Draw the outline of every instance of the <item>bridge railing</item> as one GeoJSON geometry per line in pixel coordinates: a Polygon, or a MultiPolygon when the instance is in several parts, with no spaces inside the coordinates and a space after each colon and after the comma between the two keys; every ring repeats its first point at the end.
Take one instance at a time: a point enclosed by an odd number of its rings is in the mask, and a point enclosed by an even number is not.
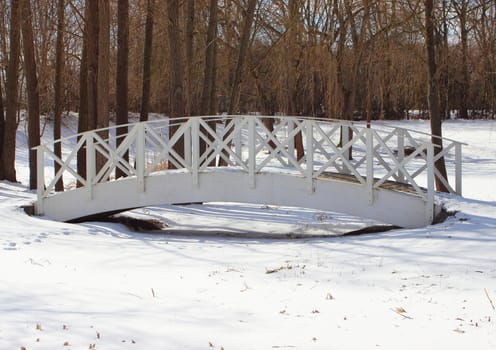
{"type": "Polygon", "coordinates": [[[90,199],[93,195],[94,187],[98,184],[110,181],[116,181],[117,169],[124,178],[135,177],[138,191],[146,191],[146,178],[163,172],[178,171],[191,175],[193,184],[198,184],[200,174],[206,171],[237,170],[248,174],[250,186],[256,187],[256,174],[269,171],[286,172],[303,177],[308,184],[308,190],[313,192],[315,178],[339,175],[343,180],[356,182],[367,188],[372,203],[374,190],[390,183],[408,184],[409,191],[421,197],[429,204],[434,202],[434,178],[438,177],[452,193],[461,194],[461,158],[462,144],[453,140],[445,139],[443,149],[437,151],[431,142],[430,135],[396,127],[368,128],[364,125],[341,121],[290,117],[230,116],[184,118],[171,120],[165,119],[119,126],[127,129],[127,134],[120,136],[116,135],[117,126],[87,132],[37,147],[38,167],[38,206],[42,208],[43,199],[55,193],[55,184],[64,177],[66,191],[78,187],[86,189],[90,199]],[[442,176],[433,165],[441,155],[447,160],[449,179],[442,176]],[[64,152],[62,159],[56,156],[53,150],[54,143],[62,143],[64,152]],[[84,160],[85,174],[78,174],[77,155],[84,160]],[[45,169],[51,166],[54,161],[60,168],[53,174],[45,169]]]}

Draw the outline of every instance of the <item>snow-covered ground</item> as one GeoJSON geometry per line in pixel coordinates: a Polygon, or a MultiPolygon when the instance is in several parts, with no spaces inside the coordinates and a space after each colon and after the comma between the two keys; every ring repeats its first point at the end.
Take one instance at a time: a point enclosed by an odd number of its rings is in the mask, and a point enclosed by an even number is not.
{"type": "MultiPolygon", "coordinates": [[[[67,224],[25,215],[20,206],[34,200],[34,194],[26,190],[27,172],[24,131],[19,130],[18,175],[23,184],[0,183],[0,349],[354,349],[495,349],[496,342],[496,121],[450,121],[444,124],[445,136],[469,143],[464,149],[464,197],[442,196],[447,209],[458,213],[442,224],[414,230],[401,230],[357,236],[296,240],[279,240],[231,237],[163,235],[131,232],[119,224],[99,223],[67,224]]],[[[230,227],[232,231],[282,229],[301,232],[330,228],[336,220],[351,220],[338,214],[279,207],[213,203],[205,206],[152,208],[138,210],[138,214],[161,215],[172,223],[193,228],[230,227]]],[[[427,132],[427,121],[393,123],[427,132]]]]}

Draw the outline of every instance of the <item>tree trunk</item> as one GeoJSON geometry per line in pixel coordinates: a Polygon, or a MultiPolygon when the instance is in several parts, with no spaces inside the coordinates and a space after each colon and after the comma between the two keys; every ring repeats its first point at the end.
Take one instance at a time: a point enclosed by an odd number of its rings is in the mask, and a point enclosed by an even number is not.
{"type": "MultiPolygon", "coordinates": [[[[117,125],[128,124],[128,63],[129,41],[129,0],[119,0],[118,5],[118,37],[117,60],[116,89],[116,121],[117,125]]],[[[117,145],[120,145],[128,131],[128,127],[120,127],[116,129],[117,135],[117,145]]],[[[116,171],[116,179],[126,175],[121,169],[117,168],[116,171]]],[[[129,157],[128,151],[124,156],[124,160],[128,161],[129,157]]]]}
{"type": "Polygon", "coordinates": [[[40,144],[40,109],[38,87],[38,80],[37,76],[32,24],[31,5],[29,0],[21,0],[22,21],[21,25],[22,31],[24,59],[25,74],[27,83],[28,105],[28,135],[29,157],[29,166],[30,172],[29,183],[30,189],[36,189],[37,185],[37,161],[36,150],[32,149],[40,144]]]}
{"type": "Polygon", "coordinates": [[[21,17],[20,0],[11,0],[10,31],[9,39],[10,45],[10,54],[7,72],[6,97],[6,115],[2,153],[3,179],[16,183],[15,157],[16,143],[16,135],[17,123],[16,118],[18,103],[18,76],[20,48],[20,25],[21,17]]]}
{"type": "MultiPolygon", "coordinates": [[[[215,98],[212,97],[215,96],[216,64],[217,29],[218,22],[217,17],[218,5],[217,0],[210,0],[208,27],[206,41],[204,76],[200,109],[201,116],[212,115],[216,114],[215,98]]],[[[203,154],[206,150],[206,143],[204,140],[200,140],[200,154],[203,154]]],[[[208,122],[213,131],[216,131],[216,122],[208,122]]],[[[213,140],[213,136],[210,135],[202,128],[201,132],[208,135],[209,140],[213,140]]],[[[215,165],[215,160],[212,160],[211,166],[215,165]]]]}
{"type": "Polygon", "coordinates": [[[4,138],[5,120],[4,106],[3,99],[3,92],[2,85],[1,72],[0,75],[0,179],[3,179],[3,169],[2,158],[3,140],[4,138]]]}
{"type": "Polygon", "coordinates": [[[211,96],[214,93],[213,88],[216,78],[214,74],[215,70],[216,60],[215,54],[216,52],[215,48],[217,44],[217,0],[210,0],[208,29],[207,32],[206,44],[205,65],[203,86],[202,93],[200,114],[202,115],[215,114],[215,106],[210,105],[212,101],[211,96]]]}
{"type": "MultiPolygon", "coordinates": [[[[99,0],[98,5],[99,23],[98,46],[98,57],[97,80],[97,116],[96,125],[97,129],[109,127],[109,84],[110,76],[109,72],[110,58],[110,9],[109,0],[99,0]]],[[[97,172],[103,167],[107,160],[101,153],[97,153],[96,158],[96,168],[97,172]]],[[[98,134],[105,140],[108,136],[108,131],[103,131],[98,134]]]]}
{"type": "MultiPolygon", "coordinates": [[[[84,132],[88,130],[88,80],[87,53],[87,27],[83,34],[83,48],[81,57],[80,68],[80,73],[79,92],[80,102],[79,106],[78,127],[78,133],[84,132]]],[[[78,151],[77,158],[77,172],[81,177],[86,178],[86,151],[83,147],[78,151]]],[[[83,185],[78,181],[77,186],[80,187],[83,185]]]]}
{"type": "MultiPolygon", "coordinates": [[[[440,111],[438,79],[437,74],[437,66],[435,58],[435,45],[434,26],[435,14],[434,16],[433,0],[424,0],[425,8],[425,36],[428,70],[428,100],[430,116],[430,121],[432,138],[432,142],[435,146],[435,154],[442,152],[443,143],[442,140],[442,124],[440,111]]],[[[435,162],[435,166],[443,177],[447,180],[447,175],[444,158],[443,156],[435,162]]],[[[437,176],[436,179],[436,190],[443,192],[448,192],[448,190],[437,176]]]]}
{"type": "MultiPolygon", "coordinates": [[[[64,57],[64,45],[65,17],[65,0],[58,0],[57,13],[57,30],[56,53],[55,82],[54,90],[55,90],[54,112],[55,116],[54,125],[54,140],[57,140],[61,138],[61,119],[63,110],[64,72],[64,66],[65,62],[64,57]]],[[[54,144],[54,152],[60,159],[62,155],[61,142],[54,144]]],[[[63,178],[61,177],[55,186],[55,191],[64,191],[63,178]]],[[[54,169],[56,174],[60,170],[61,166],[58,162],[54,161],[54,169]]]]}
{"type": "Polygon", "coordinates": [[[231,87],[228,111],[229,116],[236,113],[239,107],[240,93],[243,72],[249,46],[249,41],[251,33],[251,29],[254,18],[257,0],[248,0],[248,3],[239,46],[238,57],[233,77],[233,82],[231,87]]]}
{"type": "Polygon", "coordinates": [[[140,117],[140,121],[147,121],[149,112],[150,87],[151,79],[151,66],[152,50],[153,36],[154,14],[154,0],[147,0],[147,8],[145,30],[143,66],[142,96],[141,105],[140,117]]]}
{"type": "Polygon", "coordinates": [[[88,115],[87,122],[87,130],[92,130],[96,128],[97,113],[97,100],[98,90],[97,86],[98,66],[98,51],[99,21],[99,5],[98,7],[99,0],[87,0],[86,5],[86,49],[87,81],[87,101],[88,99],[87,110],[88,115]]]}
{"type": "MultiPolygon", "coordinates": [[[[173,119],[184,117],[185,114],[183,88],[183,69],[181,44],[180,37],[179,14],[179,4],[180,0],[167,0],[168,20],[169,50],[169,55],[170,95],[170,122],[173,124],[178,122],[173,119]]],[[[184,157],[184,138],[182,137],[174,144],[174,149],[178,154],[179,156],[184,157]]],[[[170,137],[172,137],[179,127],[178,125],[173,125],[170,130],[170,137]]],[[[169,164],[169,168],[174,168],[173,164],[169,164]]]]}
{"type": "MultiPolygon", "coordinates": [[[[288,40],[287,46],[288,64],[289,64],[288,71],[288,114],[294,116],[298,115],[298,107],[297,103],[298,99],[298,66],[299,64],[296,55],[297,54],[296,49],[298,41],[298,23],[300,19],[299,14],[299,4],[298,0],[289,0],[288,5],[288,22],[287,26],[288,40]]],[[[304,151],[302,135],[301,131],[298,131],[294,137],[294,142],[297,160],[301,160],[304,156],[304,151]]]]}
{"type": "Polygon", "coordinates": [[[187,94],[186,102],[187,100],[186,113],[188,115],[196,115],[197,106],[194,102],[194,89],[193,78],[194,56],[194,38],[195,0],[187,0],[186,17],[185,47],[186,57],[186,96],[187,94]]]}

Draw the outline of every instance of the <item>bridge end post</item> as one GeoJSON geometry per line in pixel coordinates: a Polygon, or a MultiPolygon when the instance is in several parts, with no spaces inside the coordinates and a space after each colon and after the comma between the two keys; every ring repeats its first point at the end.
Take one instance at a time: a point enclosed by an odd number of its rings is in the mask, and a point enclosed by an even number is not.
{"type": "Polygon", "coordinates": [[[145,171],[145,123],[140,123],[135,126],[139,129],[137,130],[136,149],[136,153],[135,157],[136,161],[137,186],[137,191],[140,193],[145,192],[145,183],[144,179],[145,171]]]}
{"type": "Polygon", "coordinates": [[[462,144],[457,142],[455,145],[455,188],[456,194],[461,196],[462,194],[462,144]]]}
{"type": "Polygon", "coordinates": [[[429,225],[433,222],[434,218],[434,201],[435,185],[435,181],[434,145],[429,143],[425,145],[427,152],[427,190],[426,213],[426,219],[429,225]]]}
{"type": "Polygon", "coordinates": [[[88,197],[89,201],[93,199],[93,192],[94,180],[96,176],[96,159],[94,143],[93,132],[92,131],[85,133],[86,153],[86,182],[88,197]]]}
{"type": "Polygon", "coordinates": [[[44,159],[45,157],[44,152],[45,150],[43,145],[36,148],[37,154],[37,201],[35,205],[35,211],[36,215],[44,215],[44,202],[45,182],[44,159]]]}
{"type": "Polygon", "coordinates": [[[374,183],[374,166],[373,143],[374,133],[371,128],[367,128],[366,131],[366,183],[368,195],[368,199],[369,205],[372,205],[374,201],[374,193],[373,189],[374,183]]]}
{"type": "Polygon", "coordinates": [[[254,118],[250,117],[248,120],[248,135],[249,139],[248,143],[249,149],[249,185],[251,189],[255,189],[255,179],[256,157],[256,124],[254,118]]]}
{"type": "Polygon", "coordinates": [[[306,169],[307,187],[309,193],[314,193],[315,191],[313,173],[314,175],[314,151],[313,142],[314,138],[313,133],[313,121],[307,120],[305,122],[306,150],[306,169]]]}
{"type": "Polygon", "coordinates": [[[191,161],[192,177],[192,181],[194,186],[198,187],[199,183],[199,171],[200,143],[199,126],[200,120],[197,118],[191,120],[192,123],[191,128],[191,161]]]}

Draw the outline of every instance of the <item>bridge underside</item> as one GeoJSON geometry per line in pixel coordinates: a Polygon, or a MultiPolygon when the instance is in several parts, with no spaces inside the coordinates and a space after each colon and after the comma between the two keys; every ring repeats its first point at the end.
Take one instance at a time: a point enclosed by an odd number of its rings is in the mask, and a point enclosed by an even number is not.
{"type": "Polygon", "coordinates": [[[332,211],[377,220],[385,223],[407,228],[423,227],[432,223],[434,216],[440,211],[441,207],[428,208],[424,199],[411,194],[385,188],[375,189],[371,201],[369,193],[363,185],[354,182],[326,177],[319,177],[313,181],[314,191],[310,189],[309,182],[300,176],[275,172],[257,173],[255,184],[251,183],[247,173],[226,170],[207,171],[198,174],[198,183],[192,182],[192,176],[180,171],[169,171],[165,173],[156,173],[146,178],[144,191],[140,191],[136,178],[125,178],[110,182],[95,185],[91,194],[87,188],[82,188],[60,193],[56,196],[46,198],[43,203],[43,208],[37,208],[48,216],[61,221],[69,221],[101,213],[155,205],[194,202],[235,202],[303,207],[326,211],[332,211]]]}

